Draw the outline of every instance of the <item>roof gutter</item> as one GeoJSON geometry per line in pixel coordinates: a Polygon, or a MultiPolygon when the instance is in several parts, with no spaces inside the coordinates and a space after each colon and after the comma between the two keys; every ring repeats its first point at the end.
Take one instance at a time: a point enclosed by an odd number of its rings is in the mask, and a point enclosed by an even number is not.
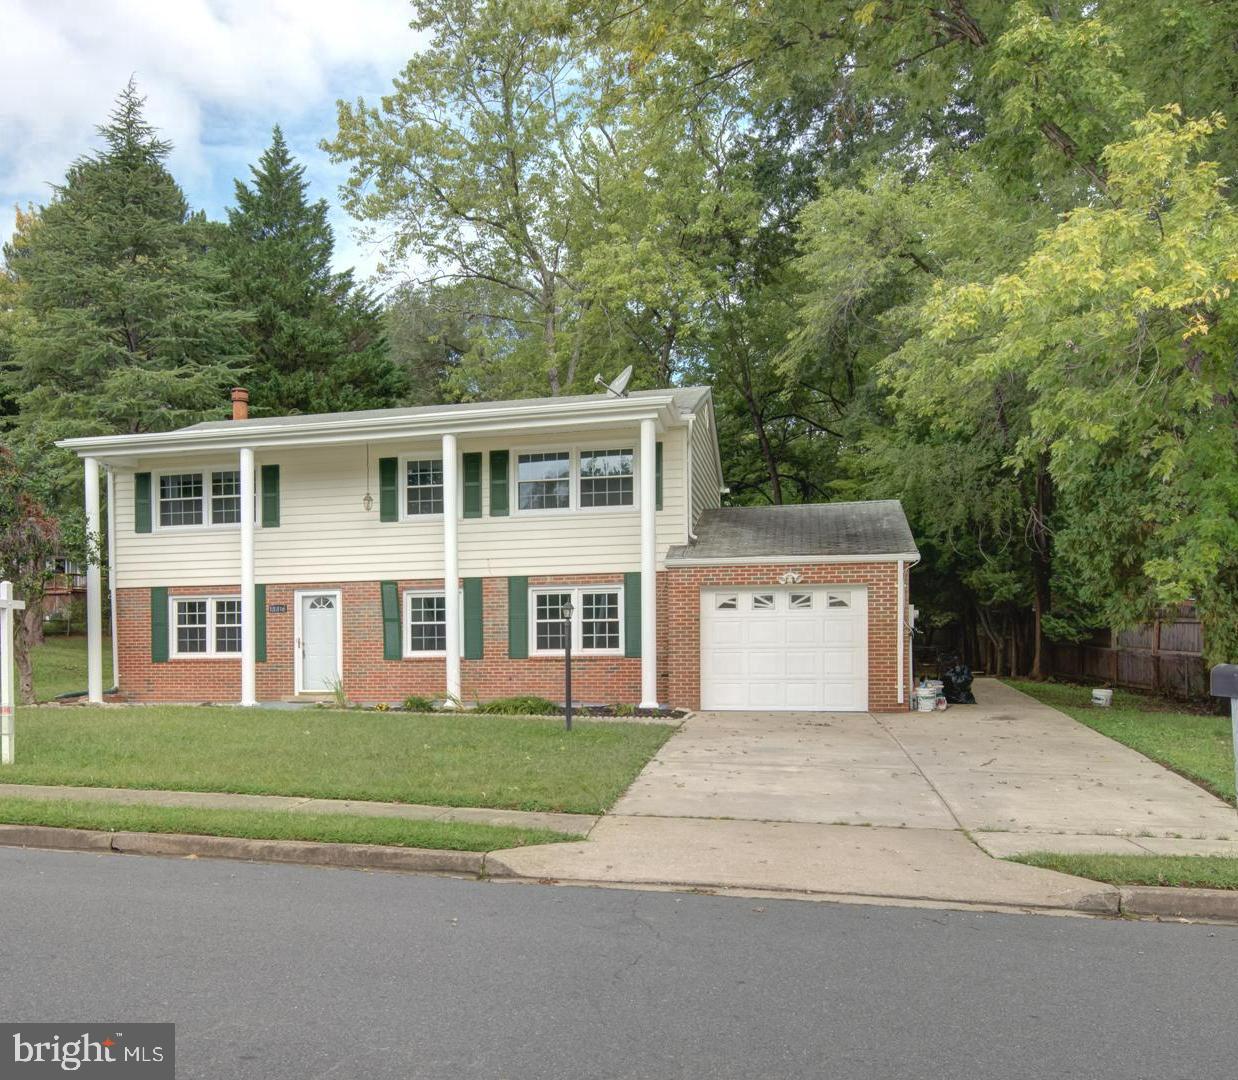
{"type": "Polygon", "coordinates": [[[709,557],[668,557],[665,561],[666,567],[676,566],[745,565],[778,565],[793,564],[812,565],[854,563],[897,563],[908,561],[913,565],[920,560],[920,554],[914,551],[901,553],[826,555],[797,555],[793,554],[753,556],[740,555],[709,557]]]}

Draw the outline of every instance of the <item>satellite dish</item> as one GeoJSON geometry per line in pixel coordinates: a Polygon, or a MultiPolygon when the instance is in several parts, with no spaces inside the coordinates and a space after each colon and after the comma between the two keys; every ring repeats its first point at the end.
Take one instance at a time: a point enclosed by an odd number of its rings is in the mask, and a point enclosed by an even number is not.
{"type": "Polygon", "coordinates": [[[628,393],[627,389],[633,373],[633,365],[628,365],[613,382],[607,383],[601,374],[595,375],[595,384],[602,387],[611,395],[621,398],[626,397],[628,393]]]}

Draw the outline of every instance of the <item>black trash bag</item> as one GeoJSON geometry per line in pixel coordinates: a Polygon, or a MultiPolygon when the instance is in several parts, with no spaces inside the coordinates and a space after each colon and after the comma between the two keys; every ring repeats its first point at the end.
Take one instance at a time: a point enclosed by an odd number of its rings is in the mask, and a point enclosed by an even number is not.
{"type": "Polygon", "coordinates": [[[948,704],[975,704],[976,700],[971,690],[973,675],[971,669],[956,658],[950,667],[942,673],[943,694],[948,704]]]}

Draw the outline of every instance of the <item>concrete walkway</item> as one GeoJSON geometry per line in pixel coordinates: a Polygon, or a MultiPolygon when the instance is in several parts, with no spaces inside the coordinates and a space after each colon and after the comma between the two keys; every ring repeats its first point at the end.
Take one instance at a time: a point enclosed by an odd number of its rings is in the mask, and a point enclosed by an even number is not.
{"type": "Polygon", "coordinates": [[[1029,850],[1238,853],[1238,812],[1197,786],[1059,712],[993,680],[977,681],[979,705],[933,714],[700,713],[688,719],[585,842],[524,849],[492,855],[517,874],[531,877],[796,891],[1011,906],[1099,911],[1116,911],[1116,888],[991,858],[1029,850]]]}
{"type": "Polygon", "coordinates": [[[588,835],[598,821],[596,816],[573,814],[347,800],[318,799],[301,797],[108,788],[0,784],[0,796],[60,801],[64,800],[131,805],[260,811],[288,811],[311,814],[337,814],[546,829],[574,835],[588,835]]]}

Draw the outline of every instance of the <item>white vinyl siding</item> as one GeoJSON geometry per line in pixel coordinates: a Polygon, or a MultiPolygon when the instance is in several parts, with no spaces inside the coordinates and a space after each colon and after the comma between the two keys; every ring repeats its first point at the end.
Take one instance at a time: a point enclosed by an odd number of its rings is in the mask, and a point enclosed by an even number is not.
{"type": "Polygon", "coordinates": [[[716,442],[716,431],[711,407],[706,407],[697,412],[692,431],[692,495],[691,518],[694,528],[703,510],[719,507],[721,503],[721,488],[723,481],[720,470],[716,442]]]}
{"type": "MultiPolygon", "coordinates": [[[[370,444],[368,485],[364,444],[258,451],[256,467],[275,462],[280,466],[280,527],[255,529],[256,577],[262,583],[325,583],[342,581],[419,580],[441,578],[443,567],[443,520],[438,515],[386,523],[379,521],[379,458],[426,460],[438,457],[441,447],[437,442],[370,444]],[[367,490],[373,499],[370,511],[362,503],[367,490]]],[[[509,450],[513,482],[518,454],[548,449],[545,437],[459,439],[461,453],[482,453],[482,516],[459,520],[460,575],[464,577],[553,574],[617,573],[640,570],[640,511],[634,507],[579,508],[563,512],[521,514],[515,510],[514,481],[509,499],[513,510],[507,517],[490,517],[489,451],[509,450]]],[[[116,480],[116,584],[121,588],[156,586],[222,586],[239,580],[239,535],[236,528],[161,529],[145,534],[134,533],[134,471],[150,471],[154,492],[158,491],[158,473],[218,470],[224,465],[217,453],[205,460],[139,458],[133,470],[119,471],[116,480]]],[[[685,428],[663,431],[663,510],[657,513],[657,553],[660,567],[669,546],[686,543],[685,428]]],[[[566,440],[581,449],[633,446],[634,429],[609,427],[568,432],[566,440]]],[[[400,467],[399,504],[404,509],[406,470],[400,467]]]]}

